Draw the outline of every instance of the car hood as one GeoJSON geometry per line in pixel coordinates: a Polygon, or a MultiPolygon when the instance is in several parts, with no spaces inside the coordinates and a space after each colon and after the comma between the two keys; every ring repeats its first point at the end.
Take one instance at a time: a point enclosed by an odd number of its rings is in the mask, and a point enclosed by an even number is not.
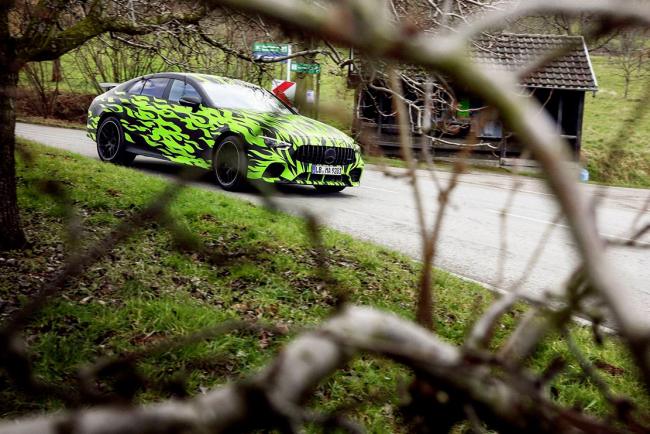
{"type": "Polygon", "coordinates": [[[258,136],[264,137],[279,141],[286,142],[296,146],[309,145],[334,146],[337,147],[356,147],[354,140],[350,137],[337,129],[322,122],[297,114],[263,113],[255,113],[247,112],[242,114],[247,117],[254,118],[259,128],[258,136]]]}

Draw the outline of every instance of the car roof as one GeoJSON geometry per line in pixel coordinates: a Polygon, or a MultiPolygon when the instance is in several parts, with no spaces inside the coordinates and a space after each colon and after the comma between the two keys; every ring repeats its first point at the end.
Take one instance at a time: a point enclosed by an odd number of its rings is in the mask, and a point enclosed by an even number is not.
{"type": "Polygon", "coordinates": [[[156,77],[173,78],[181,79],[188,78],[192,79],[197,82],[212,82],[217,84],[234,85],[249,87],[259,88],[259,86],[253,84],[242,80],[208,74],[194,73],[164,72],[156,73],[144,76],[143,78],[152,78],[156,77]]]}

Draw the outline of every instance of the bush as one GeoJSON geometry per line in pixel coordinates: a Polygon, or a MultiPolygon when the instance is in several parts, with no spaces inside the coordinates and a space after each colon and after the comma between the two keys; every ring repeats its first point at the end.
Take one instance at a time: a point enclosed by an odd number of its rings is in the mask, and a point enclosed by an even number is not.
{"type": "MultiPolygon", "coordinates": [[[[16,96],[16,108],[18,116],[26,116],[31,117],[35,116],[56,119],[78,123],[85,123],[89,106],[96,95],[90,94],[81,94],[65,92],[61,92],[55,97],[50,109],[42,102],[42,98],[35,91],[24,88],[18,88],[16,96]]],[[[49,99],[53,96],[49,94],[49,99]]]]}

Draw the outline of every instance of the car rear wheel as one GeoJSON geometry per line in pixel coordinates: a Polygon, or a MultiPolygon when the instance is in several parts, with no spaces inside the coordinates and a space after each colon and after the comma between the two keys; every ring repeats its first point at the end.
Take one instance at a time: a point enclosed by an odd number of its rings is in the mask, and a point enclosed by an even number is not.
{"type": "Polygon", "coordinates": [[[114,117],[109,117],[104,119],[98,128],[96,136],[97,150],[99,157],[102,161],[106,161],[117,164],[128,165],[134,160],[135,154],[130,153],[125,150],[125,143],[123,130],[119,120],[114,117]]]}
{"type": "Polygon", "coordinates": [[[314,186],[317,192],[327,194],[336,193],[341,191],[345,189],[347,187],[343,186],[338,186],[320,185],[316,185],[314,186]]]}
{"type": "Polygon", "coordinates": [[[233,191],[241,189],[246,184],[247,160],[242,140],[235,136],[230,136],[220,142],[213,154],[212,164],[217,183],[226,190],[233,191]]]}

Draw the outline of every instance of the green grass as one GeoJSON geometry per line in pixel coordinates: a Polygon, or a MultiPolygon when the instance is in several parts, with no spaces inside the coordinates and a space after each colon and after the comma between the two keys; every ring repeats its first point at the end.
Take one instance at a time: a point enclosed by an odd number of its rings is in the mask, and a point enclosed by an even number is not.
{"type": "Polygon", "coordinates": [[[628,99],[623,98],[624,86],[623,78],[617,74],[616,60],[601,56],[595,56],[591,59],[599,82],[599,91],[594,98],[587,93],[583,135],[583,154],[587,161],[588,168],[594,181],[627,186],[650,187],[650,146],[647,141],[650,136],[650,120],[648,111],[630,126],[625,126],[625,120],[634,116],[639,109],[638,104],[648,104],[641,99],[648,81],[638,78],[632,81],[628,99]]]}
{"type": "MultiPolygon", "coordinates": [[[[71,386],[76,368],[103,355],[120,353],[173,336],[182,335],[232,319],[249,318],[287,327],[292,333],[323,320],[332,310],[335,292],[332,286],[324,285],[316,271],[313,247],[305,234],[305,224],[302,219],[270,211],[224,195],[195,188],[185,189],[170,209],[178,223],[198,234],[211,249],[224,255],[226,261],[217,265],[198,254],[177,252],[169,234],[160,225],[150,224],[67,287],[64,296],[52,301],[32,322],[25,334],[38,376],[54,383],[71,386]]],[[[83,223],[82,244],[89,245],[106,234],[123,217],[141,208],[167,185],[163,179],[23,141],[22,145],[36,156],[32,162],[18,162],[19,198],[23,219],[32,246],[28,251],[0,254],[0,298],[9,306],[18,306],[62,265],[65,243],[63,210],[41,192],[41,180],[55,179],[63,183],[83,223]]],[[[419,263],[392,251],[325,228],[323,234],[327,260],[338,287],[346,291],[352,302],[370,305],[411,318],[419,263]]],[[[250,375],[275,356],[288,337],[239,332],[145,358],[139,364],[140,372],[156,381],[174,375],[186,376],[189,393],[250,375]]],[[[371,432],[401,432],[394,405],[399,402],[398,385],[408,383],[409,372],[384,360],[364,356],[320,386],[313,403],[328,410],[347,403],[357,405],[351,415],[365,423],[371,432]]],[[[477,315],[494,299],[485,288],[440,271],[436,272],[436,330],[445,340],[459,344],[477,315]]],[[[602,415],[608,408],[590,381],[582,376],[561,338],[547,338],[530,364],[539,370],[557,355],[570,361],[566,371],[555,380],[559,402],[602,415]]],[[[615,337],[608,338],[602,348],[591,343],[589,329],[575,326],[573,332],[589,358],[616,367],[611,373],[601,372],[615,392],[633,396],[643,412],[650,410],[650,398],[644,393],[628,353],[615,337]]],[[[29,400],[13,390],[0,373],[0,416],[11,417],[30,411],[56,408],[61,404],[51,400],[29,400]]],[[[521,308],[506,316],[497,331],[496,342],[501,342],[523,312],[521,308]]],[[[152,389],[138,396],[143,402],[168,396],[152,389]]]]}

